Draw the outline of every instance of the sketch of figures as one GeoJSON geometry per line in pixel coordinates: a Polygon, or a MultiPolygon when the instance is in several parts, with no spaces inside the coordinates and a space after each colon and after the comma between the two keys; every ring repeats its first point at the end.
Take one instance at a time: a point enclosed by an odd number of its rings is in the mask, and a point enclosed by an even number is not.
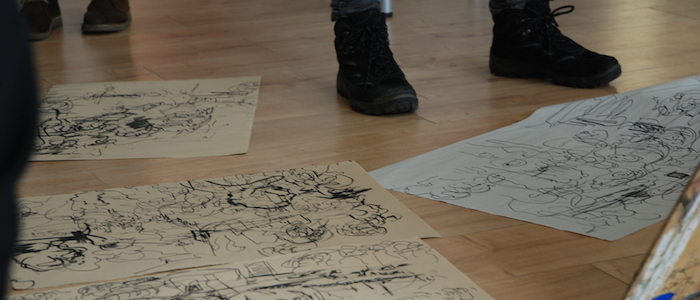
{"type": "Polygon", "coordinates": [[[313,250],[303,253],[219,266],[167,273],[44,292],[30,293],[8,297],[7,300],[28,300],[139,299],[177,300],[194,299],[260,300],[292,299],[323,300],[367,299],[433,299],[456,300],[489,300],[493,299],[439,254],[418,238],[407,240],[385,241],[369,244],[352,244],[313,250]]]}
{"type": "Polygon", "coordinates": [[[608,240],[615,240],[666,218],[700,159],[700,145],[698,141],[700,126],[700,83],[696,77],[635,91],[541,108],[526,120],[369,173],[386,188],[500,215],[608,240]]]}
{"type": "Polygon", "coordinates": [[[33,160],[107,159],[118,158],[177,157],[235,154],[247,152],[259,89],[260,77],[244,77],[220,79],[153,82],[119,82],[53,86],[41,105],[33,160]]]}
{"type": "Polygon", "coordinates": [[[15,289],[33,288],[127,277],[184,268],[227,263],[283,254],[291,254],[319,247],[357,241],[413,237],[436,237],[437,233],[374,181],[360,166],[352,161],[334,165],[231,177],[115,189],[56,196],[20,199],[18,206],[22,228],[13,258],[15,266],[11,276],[15,289]]]}

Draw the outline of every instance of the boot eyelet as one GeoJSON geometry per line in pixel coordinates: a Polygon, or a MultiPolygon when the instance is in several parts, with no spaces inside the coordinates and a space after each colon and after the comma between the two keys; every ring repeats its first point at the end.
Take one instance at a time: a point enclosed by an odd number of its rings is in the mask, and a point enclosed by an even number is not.
{"type": "Polygon", "coordinates": [[[529,29],[527,29],[521,33],[521,37],[522,35],[523,37],[529,35],[532,31],[532,30],[528,28],[529,29]]]}

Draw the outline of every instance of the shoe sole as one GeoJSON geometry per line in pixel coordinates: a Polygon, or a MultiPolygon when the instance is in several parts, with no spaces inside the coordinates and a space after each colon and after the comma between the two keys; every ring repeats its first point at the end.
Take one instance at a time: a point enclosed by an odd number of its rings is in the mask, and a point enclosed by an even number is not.
{"type": "Polygon", "coordinates": [[[350,106],[354,111],[368,115],[386,115],[406,113],[412,112],[418,109],[418,100],[411,94],[398,95],[394,99],[380,103],[368,103],[354,100],[350,98],[348,94],[337,91],[340,95],[349,100],[350,106]]]}
{"type": "Polygon", "coordinates": [[[129,13],[127,21],[123,23],[115,24],[83,24],[81,28],[83,33],[100,33],[117,32],[122,31],[126,29],[130,26],[131,18],[131,14],[129,13]]]}
{"type": "Polygon", "coordinates": [[[29,40],[36,41],[45,39],[49,37],[54,29],[58,29],[58,28],[62,27],[62,16],[58,16],[53,19],[49,28],[47,32],[39,33],[30,33],[27,35],[29,40]]]}
{"type": "Polygon", "coordinates": [[[579,88],[595,88],[608,83],[617,78],[621,75],[621,67],[619,64],[597,75],[586,77],[575,77],[562,75],[552,71],[544,69],[536,64],[506,59],[498,58],[491,55],[489,63],[491,73],[496,76],[512,78],[536,78],[548,80],[555,84],[565,86],[579,88]]]}
{"type": "Polygon", "coordinates": [[[395,96],[389,100],[377,103],[370,103],[357,100],[351,97],[343,81],[338,77],[337,84],[337,90],[338,94],[347,99],[352,109],[357,112],[368,115],[386,115],[406,113],[412,112],[418,109],[418,98],[413,94],[408,93],[404,94],[400,94],[395,96]]]}

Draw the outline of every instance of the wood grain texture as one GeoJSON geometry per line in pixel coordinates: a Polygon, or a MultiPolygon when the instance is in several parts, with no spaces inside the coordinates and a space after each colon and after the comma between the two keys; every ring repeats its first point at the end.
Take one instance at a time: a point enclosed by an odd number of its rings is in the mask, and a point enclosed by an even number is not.
{"type": "MultiPolygon", "coordinates": [[[[79,30],[88,0],[60,0],[65,27],[55,31],[49,39],[33,43],[43,95],[54,84],[118,81],[196,79],[262,75],[262,82],[249,153],[222,157],[46,162],[31,162],[19,186],[20,195],[25,197],[245,174],[354,160],[369,171],[523,120],[539,107],[628,91],[676,80],[700,73],[700,0],[569,0],[552,2],[552,7],[575,4],[575,12],[557,18],[561,31],[591,50],[617,57],[622,66],[622,76],[608,85],[595,89],[573,89],[538,80],[497,78],[489,74],[488,61],[492,23],[487,0],[394,0],[394,15],[388,22],[394,55],[419,95],[420,107],[416,113],[382,117],[366,116],[351,111],[346,101],[335,93],[336,63],[329,0],[282,1],[268,0],[246,1],[220,0],[195,1],[177,0],[131,1],[133,20],[131,28],[117,34],[83,35],[79,30]]],[[[604,299],[622,299],[632,277],[662,226],[657,224],[613,243],[398,193],[391,192],[444,236],[427,241],[496,299],[604,299]]]]}

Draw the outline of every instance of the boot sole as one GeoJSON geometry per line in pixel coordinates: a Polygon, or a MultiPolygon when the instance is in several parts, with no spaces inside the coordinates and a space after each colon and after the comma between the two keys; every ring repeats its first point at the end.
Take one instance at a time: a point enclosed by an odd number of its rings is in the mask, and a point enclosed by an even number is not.
{"type": "Polygon", "coordinates": [[[348,94],[338,91],[340,95],[349,100],[350,107],[357,112],[369,115],[387,115],[413,112],[418,109],[418,100],[409,94],[399,95],[392,100],[380,103],[368,103],[354,100],[350,98],[348,94]]]}
{"type": "Polygon", "coordinates": [[[513,60],[499,58],[491,55],[489,63],[491,73],[496,76],[512,78],[538,78],[550,81],[555,84],[565,86],[579,88],[595,88],[608,83],[617,78],[621,75],[621,67],[619,64],[610,68],[604,72],[592,76],[584,77],[574,77],[559,74],[550,70],[545,69],[541,66],[536,64],[513,60]]]}
{"type": "Polygon", "coordinates": [[[371,103],[357,100],[351,97],[342,79],[338,76],[337,81],[337,90],[338,94],[347,99],[352,109],[357,112],[368,115],[385,115],[407,113],[412,112],[418,109],[418,100],[416,96],[409,93],[397,95],[388,100],[377,103],[371,103]]]}
{"type": "Polygon", "coordinates": [[[131,14],[129,13],[127,21],[123,23],[113,24],[83,24],[81,28],[83,33],[100,33],[117,32],[122,31],[126,29],[130,26],[131,18],[131,14]]]}
{"type": "Polygon", "coordinates": [[[62,16],[58,16],[53,19],[49,28],[47,32],[37,33],[29,33],[27,36],[29,40],[36,41],[45,39],[49,37],[54,29],[58,29],[58,28],[62,27],[62,16]]]}

